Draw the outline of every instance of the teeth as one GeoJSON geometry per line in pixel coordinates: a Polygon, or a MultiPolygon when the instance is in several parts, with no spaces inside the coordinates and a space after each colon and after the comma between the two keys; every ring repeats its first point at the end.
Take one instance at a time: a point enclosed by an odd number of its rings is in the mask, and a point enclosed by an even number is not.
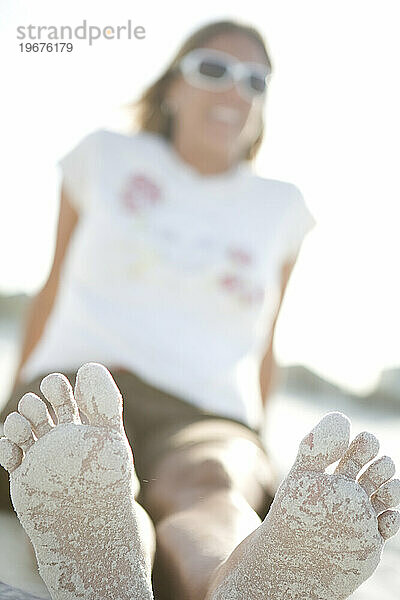
{"type": "Polygon", "coordinates": [[[238,123],[240,119],[240,111],[229,106],[217,105],[212,108],[210,112],[212,118],[219,121],[228,123],[233,124],[238,123]]]}

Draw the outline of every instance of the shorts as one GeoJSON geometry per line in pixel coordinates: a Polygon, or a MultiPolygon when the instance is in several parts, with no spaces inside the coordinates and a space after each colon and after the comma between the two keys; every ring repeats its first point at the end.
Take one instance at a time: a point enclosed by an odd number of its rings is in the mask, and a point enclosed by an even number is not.
{"type": "MultiPolygon", "coordinates": [[[[133,452],[136,473],[140,482],[150,480],[155,466],[167,453],[204,442],[227,441],[233,438],[247,439],[257,446],[259,450],[260,464],[254,477],[260,477],[261,484],[265,490],[265,507],[259,513],[260,517],[264,518],[273,499],[271,489],[275,487],[270,461],[258,431],[234,419],[208,412],[178,397],[157,388],[144,381],[134,373],[119,369],[109,369],[122,395],[124,403],[123,416],[125,431],[133,452]]],[[[34,392],[43,399],[39,386],[46,373],[25,384],[17,386],[0,414],[0,423],[3,423],[9,413],[17,410],[19,400],[26,392],[34,392]]],[[[9,493],[8,475],[4,469],[0,467],[0,509],[12,509],[9,493]]],[[[63,372],[74,387],[76,372],[63,372]]],[[[50,405],[46,403],[52,413],[50,405]]]]}

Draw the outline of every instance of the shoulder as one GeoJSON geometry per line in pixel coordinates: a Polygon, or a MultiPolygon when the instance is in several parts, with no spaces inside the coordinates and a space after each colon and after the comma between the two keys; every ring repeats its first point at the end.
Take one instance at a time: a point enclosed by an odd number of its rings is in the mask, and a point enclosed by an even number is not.
{"type": "Polygon", "coordinates": [[[304,197],[298,186],[291,182],[282,180],[263,177],[256,173],[250,167],[245,167],[244,172],[248,187],[252,193],[252,197],[257,199],[261,205],[274,206],[281,212],[291,211],[298,209],[306,208],[304,197]]]}
{"type": "Polygon", "coordinates": [[[249,169],[247,170],[249,182],[262,193],[266,199],[274,197],[279,200],[286,200],[289,202],[304,201],[301,191],[296,185],[290,182],[277,179],[267,178],[259,175],[249,169]]]}

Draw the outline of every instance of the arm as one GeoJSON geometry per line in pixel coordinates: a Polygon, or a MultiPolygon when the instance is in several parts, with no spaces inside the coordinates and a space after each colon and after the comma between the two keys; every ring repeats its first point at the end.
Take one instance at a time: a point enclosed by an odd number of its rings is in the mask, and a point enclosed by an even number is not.
{"type": "Polygon", "coordinates": [[[274,337],[276,324],[287,286],[292,271],[297,259],[297,255],[293,260],[284,264],[281,270],[281,294],[277,309],[273,323],[268,347],[261,363],[260,372],[260,381],[261,395],[264,408],[272,389],[276,386],[277,370],[277,366],[274,355],[273,348],[274,337]]]}
{"type": "Polygon", "coordinates": [[[42,289],[32,300],[29,306],[27,313],[19,363],[15,374],[14,387],[18,384],[21,370],[26,361],[41,338],[44,328],[53,306],[58,287],[60,272],[70,238],[78,220],[78,214],[68,199],[64,184],[61,189],[61,195],[59,217],[55,252],[52,267],[47,281],[42,289]]]}

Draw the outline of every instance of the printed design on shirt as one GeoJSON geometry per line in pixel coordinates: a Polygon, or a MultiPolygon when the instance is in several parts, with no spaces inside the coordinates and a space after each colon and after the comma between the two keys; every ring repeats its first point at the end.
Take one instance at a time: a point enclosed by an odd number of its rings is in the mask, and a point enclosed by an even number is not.
{"type": "Polygon", "coordinates": [[[226,293],[236,298],[241,304],[250,305],[255,305],[263,302],[265,289],[257,283],[253,281],[248,271],[253,262],[253,258],[251,254],[248,250],[238,246],[231,246],[226,249],[226,254],[230,265],[226,271],[218,276],[217,281],[221,289],[226,293]]]}
{"type": "Polygon", "coordinates": [[[241,304],[250,305],[254,305],[262,303],[264,296],[264,290],[262,287],[243,275],[232,272],[231,273],[227,272],[219,276],[217,280],[220,288],[225,292],[235,297],[241,304]]]}
{"type": "Polygon", "coordinates": [[[131,247],[129,273],[129,277],[144,277],[149,280],[155,277],[159,285],[190,285],[196,280],[196,285],[203,283],[206,287],[210,286],[219,294],[244,308],[254,308],[263,303],[265,291],[255,272],[257,260],[253,252],[241,242],[228,242],[214,231],[209,231],[209,224],[194,223],[191,213],[178,212],[175,216],[170,214],[167,221],[166,214],[157,212],[148,215],[145,220],[139,219],[129,233],[131,247]]]}
{"type": "Polygon", "coordinates": [[[228,247],[226,251],[229,259],[235,264],[239,266],[250,266],[253,260],[252,256],[249,251],[240,247],[234,247],[230,246],[232,247],[228,247]]]}
{"type": "Polygon", "coordinates": [[[139,172],[130,175],[127,180],[123,188],[121,197],[123,205],[132,213],[136,213],[148,208],[152,208],[161,202],[162,196],[161,187],[145,174],[139,172]]]}

